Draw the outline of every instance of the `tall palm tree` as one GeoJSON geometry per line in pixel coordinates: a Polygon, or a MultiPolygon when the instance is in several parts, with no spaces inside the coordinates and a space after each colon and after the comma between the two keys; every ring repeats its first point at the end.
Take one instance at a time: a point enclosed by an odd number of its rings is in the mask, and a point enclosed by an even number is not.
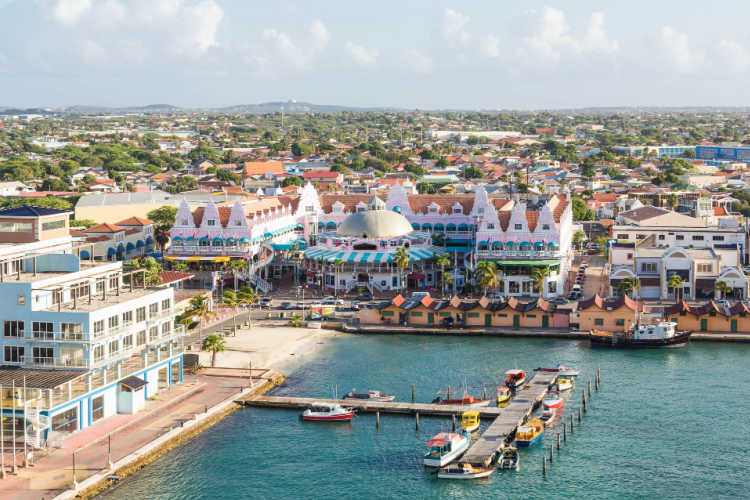
{"type": "Polygon", "coordinates": [[[640,284],[638,278],[634,276],[623,278],[618,285],[618,291],[624,295],[630,294],[633,299],[636,291],[640,289],[640,284]]]}
{"type": "Polygon", "coordinates": [[[344,267],[345,263],[342,259],[337,258],[333,263],[335,270],[335,274],[334,293],[337,298],[338,285],[339,281],[339,272],[340,274],[342,268],[344,267]]]}
{"type": "Polygon", "coordinates": [[[214,367],[215,366],[216,356],[218,352],[223,352],[225,349],[225,342],[223,338],[215,334],[207,336],[204,340],[202,344],[202,350],[212,352],[212,357],[211,366],[214,367]]]}
{"type": "Polygon", "coordinates": [[[536,290],[540,297],[542,297],[544,293],[544,284],[545,280],[549,275],[549,269],[546,267],[539,267],[534,269],[532,273],[532,278],[534,285],[534,289],[536,290]]]}
{"type": "MultiPolygon", "coordinates": [[[[246,305],[251,307],[259,301],[259,298],[256,292],[253,288],[245,286],[240,289],[237,295],[238,300],[240,305],[246,305]]],[[[248,316],[252,327],[252,309],[248,316]]]]}
{"type": "Polygon", "coordinates": [[[231,290],[225,290],[223,294],[223,304],[225,307],[234,308],[233,321],[233,332],[236,331],[237,327],[236,323],[237,309],[241,303],[237,293],[231,290]]]}
{"type": "Polygon", "coordinates": [[[236,292],[238,289],[238,283],[239,273],[244,270],[248,268],[248,263],[242,259],[237,260],[229,261],[229,267],[232,271],[233,276],[234,280],[234,291],[236,292]]]}
{"type": "Polygon", "coordinates": [[[439,279],[439,283],[443,291],[443,296],[445,293],[445,288],[453,283],[453,279],[451,275],[448,273],[442,273],[439,279]]]}
{"type": "Polygon", "coordinates": [[[680,300],[682,297],[678,299],[678,295],[677,290],[679,289],[682,293],[684,282],[679,275],[673,274],[675,275],[670,276],[667,283],[668,287],[672,288],[676,300],[680,300]]]}
{"type": "Polygon", "coordinates": [[[714,290],[719,292],[721,298],[725,300],[727,296],[733,289],[725,280],[721,280],[716,282],[714,286],[714,290]]]}
{"type": "Polygon", "coordinates": [[[192,316],[197,318],[199,322],[199,335],[202,335],[202,330],[204,323],[203,319],[207,320],[214,316],[214,312],[210,310],[210,304],[204,295],[197,295],[190,300],[189,310],[192,316]]]}
{"type": "Polygon", "coordinates": [[[400,288],[403,289],[404,287],[404,283],[403,276],[405,271],[409,264],[410,258],[408,253],[405,247],[401,246],[396,249],[394,256],[393,261],[399,270],[399,274],[400,288]]]}
{"type": "Polygon", "coordinates": [[[441,271],[441,276],[440,280],[442,283],[442,294],[445,295],[445,289],[446,285],[452,282],[452,277],[448,276],[449,280],[445,280],[443,277],[445,274],[445,268],[450,265],[450,257],[446,254],[440,253],[434,255],[435,264],[440,267],[441,271]]]}
{"type": "Polygon", "coordinates": [[[479,261],[474,272],[474,276],[480,288],[484,288],[484,294],[486,297],[488,288],[495,288],[500,285],[497,275],[497,267],[495,263],[491,261],[479,261]]]}

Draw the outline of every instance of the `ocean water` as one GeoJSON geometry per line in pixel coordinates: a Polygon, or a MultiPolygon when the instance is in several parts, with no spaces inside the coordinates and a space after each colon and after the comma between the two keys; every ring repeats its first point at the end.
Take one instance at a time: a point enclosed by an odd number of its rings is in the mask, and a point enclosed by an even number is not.
{"type": "Polygon", "coordinates": [[[433,498],[535,498],[550,497],[583,499],[614,498],[747,498],[750,462],[750,419],[746,418],[750,396],[750,349],[749,345],[695,342],[681,349],[627,351],[590,347],[587,341],[544,339],[431,337],[400,335],[338,337],[290,374],[286,383],[272,394],[328,397],[352,390],[376,389],[397,395],[397,400],[410,400],[413,382],[418,401],[430,401],[438,390],[465,386],[477,396],[485,383],[490,394],[506,369],[517,367],[529,371],[538,366],[554,366],[558,361],[581,370],[577,386],[568,397],[565,412],[577,412],[586,380],[593,379],[598,365],[601,369],[601,390],[592,394],[588,413],[542,477],[542,456],[555,441],[559,425],[547,432],[541,444],[521,451],[521,471],[499,471],[489,479],[473,481],[441,481],[422,465],[423,445],[437,432],[451,429],[451,419],[421,416],[419,432],[411,416],[381,415],[380,431],[376,430],[374,415],[358,415],[351,424],[302,423],[298,411],[242,408],[186,444],[170,452],[100,497],[111,499],[164,499],[433,498]]]}

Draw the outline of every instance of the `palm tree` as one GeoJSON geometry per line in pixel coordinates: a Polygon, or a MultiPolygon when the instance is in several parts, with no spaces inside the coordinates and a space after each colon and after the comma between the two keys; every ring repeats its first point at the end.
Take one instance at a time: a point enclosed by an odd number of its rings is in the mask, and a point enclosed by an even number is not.
{"type": "Polygon", "coordinates": [[[449,275],[447,280],[442,277],[445,276],[445,268],[450,265],[450,257],[446,254],[440,253],[434,255],[435,264],[440,267],[441,271],[441,277],[440,279],[442,287],[442,294],[445,295],[445,289],[446,285],[452,283],[452,279],[449,275]]]}
{"type": "Polygon", "coordinates": [[[453,283],[453,279],[451,275],[448,273],[442,273],[438,281],[443,291],[443,296],[445,293],[445,288],[453,283]]]}
{"type": "Polygon", "coordinates": [[[433,246],[445,246],[445,234],[441,233],[433,233],[431,236],[433,246]]]}
{"type": "Polygon", "coordinates": [[[190,300],[189,311],[193,317],[197,317],[200,323],[199,326],[199,335],[202,334],[203,320],[207,320],[214,316],[214,312],[210,310],[210,304],[204,295],[197,295],[190,300]]]}
{"type": "Polygon", "coordinates": [[[573,242],[576,247],[580,250],[581,245],[585,239],[585,237],[586,237],[584,232],[579,230],[574,233],[573,238],[573,242]]]}
{"type": "Polygon", "coordinates": [[[232,271],[233,276],[234,280],[234,291],[236,292],[238,289],[238,285],[239,273],[244,270],[248,268],[248,265],[246,261],[242,259],[237,260],[229,261],[229,267],[232,271]]]}
{"type": "Polygon", "coordinates": [[[172,270],[177,271],[183,272],[188,270],[189,267],[186,262],[174,261],[171,266],[172,270]]]}
{"type": "Polygon", "coordinates": [[[409,264],[410,258],[405,247],[401,246],[396,249],[394,256],[393,261],[399,270],[400,288],[403,289],[404,287],[404,283],[403,276],[405,271],[409,264]]]}
{"type": "Polygon", "coordinates": [[[338,285],[339,281],[339,274],[342,268],[344,267],[345,263],[342,259],[337,258],[333,263],[333,265],[335,269],[335,274],[334,293],[337,298],[338,285]]]}
{"type": "MultiPolygon", "coordinates": [[[[253,288],[245,286],[240,289],[237,295],[240,305],[246,305],[252,307],[252,305],[258,302],[259,298],[256,292],[253,288]]],[[[250,321],[252,321],[252,309],[248,316],[250,321]]]]}
{"type": "Polygon", "coordinates": [[[534,288],[541,298],[543,296],[545,279],[549,276],[549,268],[545,267],[539,267],[535,268],[532,274],[532,279],[534,284],[534,288]]]}
{"type": "Polygon", "coordinates": [[[676,300],[679,300],[677,294],[678,289],[682,292],[684,282],[680,276],[676,274],[673,275],[668,278],[668,287],[672,288],[676,300]]]}
{"type": "Polygon", "coordinates": [[[225,307],[234,308],[233,321],[233,332],[235,332],[237,328],[236,321],[237,309],[241,303],[239,298],[236,292],[231,290],[225,290],[223,294],[223,304],[225,307]]]}
{"type": "Polygon", "coordinates": [[[474,274],[476,280],[479,287],[484,289],[484,295],[487,296],[487,289],[499,286],[499,281],[497,275],[497,267],[495,263],[490,261],[480,261],[477,265],[474,274]]]}
{"type": "Polygon", "coordinates": [[[716,282],[714,286],[714,290],[719,292],[721,298],[726,299],[727,295],[734,289],[725,281],[721,280],[716,282]]]}
{"type": "Polygon", "coordinates": [[[225,350],[225,343],[224,339],[220,336],[215,334],[211,334],[205,338],[202,344],[202,350],[212,352],[212,357],[211,366],[214,367],[215,366],[216,354],[225,350]]]}
{"type": "Polygon", "coordinates": [[[640,284],[638,278],[634,276],[630,276],[621,280],[618,286],[618,290],[621,294],[626,295],[632,292],[633,299],[635,294],[634,292],[640,289],[640,284]]]}

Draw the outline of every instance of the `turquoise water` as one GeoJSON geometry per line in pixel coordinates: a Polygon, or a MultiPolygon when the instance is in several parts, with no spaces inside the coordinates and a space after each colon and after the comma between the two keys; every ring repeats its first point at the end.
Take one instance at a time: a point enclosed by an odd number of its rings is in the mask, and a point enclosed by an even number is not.
{"type": "Polygon", "coordinates": [[[628,351],[591,348],[587,341],[540,339],[466,338],[383,335],[337,337],[313,359],[298,367],[273,394],[329,397],[337,384],[339,395],[354,387],[363,391],[371,388],[398,395],[397,400],[409,400],[414,382],[418,401],[431,401],[437,389],[467,385],[473,394],[480,395],[483,382],[493,388],[506,369],[517,367],[528,370],[561,362],[581,369],[578,386],[569,397],[566,413],[579,407],[582,388],[601,366],[602,387],[591,399],[589,411],[543,478],[541,473],[542,456],[556,439],[557,426],[536,447],[521,450],[521,471],[497,473],[487,481],[439,481],[421,465],[424,444],[434,433],[451,428],[450,419],[421,417],[419,431],[415,432],[414,417],[381,415],[381,429],[376,431],[374,415],[358,415],[351,425],[301,423],[297,411],[241,408],[190,442],[164,456],[102,496],[111,499],[237,498],[288,499],[305,498],[529,498],[552,497],[584,499],[605,498],[747,498],[750,424],[746,414],[750,397],[750,348],[743,344],[693,343],[682,349],[628,351]]]}

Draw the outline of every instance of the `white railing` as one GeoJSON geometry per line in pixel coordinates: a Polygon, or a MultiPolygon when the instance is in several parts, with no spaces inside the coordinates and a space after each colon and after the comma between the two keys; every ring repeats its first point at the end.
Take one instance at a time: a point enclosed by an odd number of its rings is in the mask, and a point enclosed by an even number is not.
{"type": "Polygon", "coordinates": [[[557,258],[561,256],[559,251],[556,250],[552,251],[548,250],[536,251],[504,250],[477,250],[476,253],[479,258],[497,257],[499,258],[514,257],[537,258],[557,258]]]}
{"type": "Polygon", "coordinates": [[[202,246],[188,245],[176,246],[172,245],[170,249],[169,255],[223,255],[233,255],[242,256],[247,255],[250,250],[250,245],[217,246],[202,246]]]}

